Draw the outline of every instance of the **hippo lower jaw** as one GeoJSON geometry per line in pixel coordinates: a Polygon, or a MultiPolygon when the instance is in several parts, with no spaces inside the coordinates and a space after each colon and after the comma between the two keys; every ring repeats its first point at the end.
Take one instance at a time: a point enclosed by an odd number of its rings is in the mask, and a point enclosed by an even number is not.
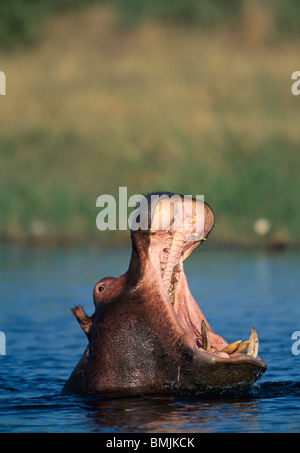
{"type": "Polygon", "coordinates": [[[188,244],[179,233],[151,231],[151,261],[157,275],[156,283],[160,285],[165,295],[164,299],[174,311],[178,325],[187,333],[184,340],[188,347],[194,351],[194,360],[200,359],[201,363],[201,376],[203,372],[203,358],[206,358],[207,366],[220,365],[222,372],[217,376],[212,376],[212,371],[203,374],[210,375],[210,386],[232,385],[238,383],[255,381],[267,368],[265,363],[258,356],[259,339],[253,326],[249,339],[245,341],[238,340],[230,344],[223,338],[214,332],[191,294],[184,271],[183,261],[190,253],[189,247],[194,248],[205,238],[201,238],[199,242],[188,244]],[[237,369],[240,363],[240,372],[235,373],[237,380],[232,378],[230,370],[237,369]],[[225,374],[222,370],[227,368],[225,374]]]}
{"type": "MultiPolygon", "coordinates": [[[[203,242],[210,231],[193,232],[193,241],[187,240],[187,232],[183,229],[175,231],[171,229],[166,231],[152,228],[150,232],[150,241],[149,250],[150,260],[156,276],[155,283],[159,285],[164,295],[164,300],[173,310],[179,327],[185,332],[183,341],[193,353],[193,363],[190,386],[219,387],[230,386],[243,383],[251,383],[257,380],[265,371],[267,367],[266,363],[258,357],[259,340],[256,331],[253,326],[249,339],[245,341],[238,340],[230,344],[223,338],[214,332],[192,295],[190,291],[184,271],[183,262],[201,242],[203,242]],[[199,369],[196,365],[199,361],[199,369]]],[[[193,217],[188,222],[193,224],[193,217]]]]}

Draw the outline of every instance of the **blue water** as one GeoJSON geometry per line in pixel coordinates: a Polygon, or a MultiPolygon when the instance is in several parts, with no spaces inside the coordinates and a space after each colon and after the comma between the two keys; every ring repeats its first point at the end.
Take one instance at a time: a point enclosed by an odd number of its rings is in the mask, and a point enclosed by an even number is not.
{"type": "Polygon", "coordinates": [[[105,432],[122,433],[137,432],[160,433],[235,432],[300,432],[300,355],[292,354],[292,333],[300,330],[300,255],[296,253],[273,254],[214,251],[204,247],[202,251],[197,251],[186,261],[185,268],[191,290],[213,328],[230,342],[248,339],[252,325],[256,328],[260,341],[259,355],[268,363],[268,369],[261,381],[250,393],[240,395],[188,396],[148,396],[119,398],[63,396],[59,393],[86,345],[86,338],[69,308],[81,303],[89,315],[93,312],[92,293],[93,286],[102,276],[120,276],[128,267],[130,249],[110,251],[32,251],[0,250],[0,329],[6,336],[6,355],[0,355],[0,432],[105,432]]]}

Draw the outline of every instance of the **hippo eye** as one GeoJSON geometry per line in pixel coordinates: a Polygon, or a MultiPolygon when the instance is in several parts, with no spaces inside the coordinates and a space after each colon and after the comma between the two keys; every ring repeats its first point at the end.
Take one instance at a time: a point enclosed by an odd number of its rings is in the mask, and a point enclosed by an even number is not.
{"type": "Polygon", "coordinates": [[[105,287],[101,285],[101,286],[98,287],[98,291],[101,292],[105,290],[105,287]]]}

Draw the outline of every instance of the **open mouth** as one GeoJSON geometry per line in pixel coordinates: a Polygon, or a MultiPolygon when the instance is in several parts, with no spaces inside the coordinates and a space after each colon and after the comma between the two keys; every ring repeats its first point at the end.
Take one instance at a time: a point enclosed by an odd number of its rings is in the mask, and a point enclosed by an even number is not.
{"type": "Polygon", "coordinates": [[[142,206],[133,212],[131,229],[132,253],[128,271],[118,278],[109,277],[99,280],[94,289],[95,313],[89,318],[79,305],[72,310],[88,338],[89,344],[65,386],[65,392],[106,391],[138,392],[175,391],[200,391],[210,389],[245,387],[258,380],[267,368],[267,364],[257,356],[259,343],[256,331],[253,327],[249,339],[236,341],[230,344],[213,330],[190,291],[184,271],[184,261],[208,236],[214,225],[214,214],[205,201],[168,193],[157,192],[146,196],[142,206]],[[152,195],[160,198],[152,201],[152,195]]]}
{"type": "MultiPolygon", "coordinates": [[[[193,251],[198,245],[205,241],[214,224],[214,216],[208,205],[192,199],[184,204],[179,202],[180,206],[171,206],[170,201],[168,198],[158,202],[155,208],[149,232],[150,236],[149,252],[151,261],[157,275],[157,279],[165,296],[165,299],[175,312],[178,324],[189,333],[189,346],[193,349],[199,351],[205,351],[217,358],[234,359],[250,357],[256,359],[258,355],[259,339],[256,331],[253,326],[249,339],[236,341],[230,344],[223,338],[214,332],[191,293],[185,276],[183,262],[193,251]],[[180,211],[182,222],[175,228],[175,215],[180,211]],[[168,224],[168,228],[161,227],[168,224]],[[165,220],[168,215],[168,221],[165,220]]],[[[262,362],[258,357],[257,361],[262,362]]]]}

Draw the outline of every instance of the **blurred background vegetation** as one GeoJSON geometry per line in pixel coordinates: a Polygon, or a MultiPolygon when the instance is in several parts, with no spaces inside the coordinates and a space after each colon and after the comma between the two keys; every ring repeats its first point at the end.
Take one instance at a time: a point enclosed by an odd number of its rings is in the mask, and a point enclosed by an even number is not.
{"type": "Polygon", "coordinates": [[[5,243],[52,245],[57,244],[98,243],[121,244],[128,241],[128,232],[104,233],[96,229],[96,198],[103,193],[118,196],[119,186],[128,186],[128,196],[155,190],[164,190],[194,195],[202,193],[215,212],[217,222],[212,241],[217,244],[268,247],[296,246],[300,244],[300,213],[299,206],[300,184],[300,131],[299,122],[300,98],[291,94],[291,74],[300,68],[300,3],[296,0],[201,0],[108,0],[12,0],[0,3],[0,70],[6,73],[6,96],[0,96],[0,240],[5,243]]]}

